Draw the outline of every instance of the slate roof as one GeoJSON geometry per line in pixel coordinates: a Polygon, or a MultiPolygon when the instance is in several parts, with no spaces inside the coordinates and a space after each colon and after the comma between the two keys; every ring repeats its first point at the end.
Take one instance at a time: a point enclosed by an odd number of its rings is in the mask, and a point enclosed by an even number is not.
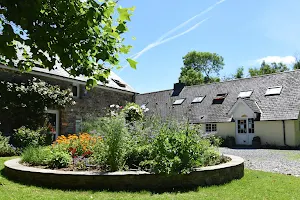
{"type": "Polygon", "coordinates": [[[243,100],[251,109],[254,113],[261,113],[261,111],[258,105],[255,100],[251,99],[245,98],[243,100]]]}
{"type": "Polygon", "coordinates": [[[159,115],[164,118],[167,117],[173,117],[179,120],[184,119],[188,119],[192,123],[221,122],[228,122],[232,120],[228,113],[237,100],[238,94],[242,91],[254,90],[249,100],[244,101],[255,111],[261,112],[260,121],[273,120],[281,120],[298,119],[300,107],[300,70],[295,71],[292,71],[248,78],[234,80],[203,85],[189,86],[184,87],[179,96],[171,97],[173,89],[136,95],[136,103],[141,105],[144,104],[149,108],[149,114],[154,114],[159,115]],[[282,86],[281,95],[265,96],[265,93],[268,87],[274,87],[275,86],[282,86]],[[229,93],[222,104],[212,104],[213,99],[220,93],[229,93]],[[191,103],[193,99],[198,96],[206,96],[201,103],[191,103]],[[184,102],[180,105],[172,105],[175,99],[186,98],[184,102]]]}
{"type": "MultiPolygon", "coordinates": [[[[83,76],[78,76],[76,77],[72,76],[66,71],[62,68],[58,66],[56,66],[56,69],[52,70],[50,70],[42,68],[35,67],[31,70],[34,72],[40,73],[42,75],[49,75],[53,76],[53,78],[59,77],[61,78],[74,80],[84,82],[88,81],[87,80],[87,78],[83,76]]],[[[108,79],[109,82],[104,86],[108,86],[106,87],[117,89],[134,93],[135,91],[131,86],[126,83],[117,75],[116,75],[112,70],[108,79]],[[113,79],[118,80],[122,83],[126,84],[125,85],[125,87],[120,87],[118,84],[113,81],[113,79]]],[[[3,65],[0,65],[0,68],[11,69],[3,65]]],[[[103,86],[105,85],[102,82],[98,81],[98,85],[103,86]]]]}

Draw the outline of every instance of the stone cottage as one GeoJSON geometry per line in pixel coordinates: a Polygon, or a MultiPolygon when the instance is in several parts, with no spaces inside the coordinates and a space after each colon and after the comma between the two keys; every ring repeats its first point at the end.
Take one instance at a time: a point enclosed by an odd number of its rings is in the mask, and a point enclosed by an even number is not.
{"type": "MultiPolygon", "coordinates": [[[[83,119],[89,116],[101,116],[105,115],[109,105],[114,104],[124,105],[128,102],[134,101],[135,90],[127,84],[112,71],[107,84],[100,83],[99,81],[97,86],[91,90],[86,90],[85,87],[86,77],[72,77],[63,69],[59,67],[57,69],[49,71],[48,69],[34,68],[31,72],[25,73],[21,73],[16,69],[7,67],[3,65],[0,65],[0,80],[4,80],[14,82],[23,82],[34,77],[42,80],[50,84],[57,85],[64,89],[68,88],[72,89],[74,100],[76,101],[76,105],[68,107],[62,110],[58,110],[49,108],[47,110],[49,121],[54,126],[56,135],[70,133],[77,133],[81,131],[81,123],[83,119]]],[[[2,124],[0,131],[5,133],[5,125],[2,124]]]]}
{"type": "Polygon", "coordinates": [[[158,115],[164,118],[172,117],[180,121],[187,120],[191,123],[198,124],[202,124],[202,131],[209,134],[212,133],[223,137],[230,136],[234,136],[237,144],[242,145],[251,145],[253,137],[260,136],[262,144],[268,144],[282,146],[287,145],[292,146],[296,146],[300,145],[300,128],[299,124],[300,98],[300,70],[234,80],[203,85],[185,86],[179,83],[174,85],[173,89],[142,94],[138,94],[135,99],[137,104],[146,105],[149,110],[148,114],[158,115]]]}

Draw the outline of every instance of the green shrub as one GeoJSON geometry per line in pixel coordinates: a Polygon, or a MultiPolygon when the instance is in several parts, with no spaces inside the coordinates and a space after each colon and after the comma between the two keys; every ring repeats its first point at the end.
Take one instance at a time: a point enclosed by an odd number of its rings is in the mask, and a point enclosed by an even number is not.
{"type": "Polygon", "coordinates": [[[162,122],[162,127],[160,127],[159,134],[155,138],[152,144],[152,159],[142,162],[142,165],[149,165],[154,173],[170,174],[174,173],[179,174],[184,173],[188,173],[192,171],[194,167],[199,167],[221,162],[220,161],[220,155],[211,144],[209,140],[201,138],[198,127],[187,124],[182,124],[175,122],[162,122]]]}
{"type": "Polygon", "coordinates": [[[123,168],[125,164],[124,161],[126,152],[128,145],[128,133],[124,117],[122,115],[118,115],[116,116],[106,117],[102,118],[103,123],[101,129],[102,134],[100,134],[104,137],[104,141],[107,146],[108,146],[107,153],[107,165],[109,166],[110,170],[111,171],[115,171],[119,170],[123,168]]]}
{"type": "Polygon", "coordinates": [[[146,168],[146,166],[140,166],[142,165],[140,164],[146,160],[148,160],[152,157],[150,157],[151,153],[151,145],[147,144],[149,145],[136,145],[131,147],[130,150],[128,150],[125,157],[126,157],[126,166],[133,169],[141,168],[146,168]]]}
{"type": "Polygon", "coordinates": [[[71,157],[69,153],[64,149],[58,148],[54,148],[50,146],[44,147],[39,146],[35,147],[34,146],[30,146],[25,149],[24,150],[21,156],[22,156],[22,162],[35,166],[47,166],[51,168],[61,168],[68,167],[71,161],[71,157]]]}
{"type": "Polygon", "coordinates": [[[142,119],[144,116],[143,110],[141,108],[138,104],[134,103],[129,103],[123,108],[122,112],[124,113],[126,121],[129,122],[137,121],[142,119]]]}
{"type": "Polygon", "coordinates": [[[210,141],[211,145],[218,147],[219,147],[223,144],[224,140],[222,137],[213,135],[211,135],[204,137],[204,138],[210,141]]]}
{"type": "Polygon", "coordinates": [[[29,146],[38,146],[39,144],[40,135],[38,131],[36,131],[30,130],[30,129],[23,126],[18,129],[17,128],[13,134],[12,139],[12,141],[14,146],[21,149],[25,148],[29,146]]]}
{"type": "Polygon", "coordinates": [[[89,163],[93,165],[97,165],[98,168],[103,169],[107,169],[107,164],[108,146],[103,142],[97,142],[92,148],[92,150],[91,150],[93,153],[89,159],[89,163]]]}
{"type": "Polygon", "coordinates": [[[0,157],[9,156],[11,156],[16,155],[16,151],[15,150],[9,143],[9,138],[4,136],[3,137],[0,131],[0,157]]]}
{"type": "Polygon", "coordinates": [[[52,155],[51,156],[52,150],[51,152],[51,147],[41,147],[39,146],[37,147],[30,146],[26,148],[21,155],[22,159],[22,162],[24,162],[30,165],[37,166],[46,166],[48,165],[52,155]]]}
{"type": "Polygon", "coordinates": [[[48,162],[48,166],[51,168],[63,168],[68,167],[72,160],[71,156],[68,152],[60,151],[54,151],[56,150],[52,151],[50,158],[48,162]]]}

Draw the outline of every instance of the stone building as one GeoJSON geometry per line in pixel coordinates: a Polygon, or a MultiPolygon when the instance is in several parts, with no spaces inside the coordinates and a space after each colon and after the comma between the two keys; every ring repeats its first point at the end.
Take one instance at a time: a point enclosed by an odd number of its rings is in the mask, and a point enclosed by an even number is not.
{"type": "MultiPolygon", "coordinates": [[[[74,99],[77,103],[73,106],[70,106],[64,109],[60,110],[49,108],[47,110],[49,120],[54,127],[56,135],[71,133],[77,133],[81,131],[81,123],[84,118],[91,116],[102,116],[106,114],[109,105],[114,104],[124,105],[128,102],[134,102],[135,90],[122,80],[122,79],[112,72],[108,79],[108,83],[105,85],[99,81],[97,86],[90,90],[86,90],[85,87],[86,77],[71,77],[63,68],[59,68],[50,71],[46,69],[34,68],[31,72],[25,73],[21,73],[16,69],[5,67],[7,66],[0,65],[0,80],[4,80],[14,82],[25,82],[29,79],[35,77],[44,81],[50,84],[57,85],[64,89],[68,88],[72,89],[74,99]]],[[[5,133],[5,125],[2,124],[2,130],[1,131],[5,133]]]]}

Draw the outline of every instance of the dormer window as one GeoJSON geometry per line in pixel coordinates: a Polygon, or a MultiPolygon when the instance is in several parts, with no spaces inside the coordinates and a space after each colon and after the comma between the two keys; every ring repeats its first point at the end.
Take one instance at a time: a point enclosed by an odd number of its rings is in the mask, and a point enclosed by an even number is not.
{"type": "Polygon", "coordinates": [[[238,98],[248,98],[252,95],[253,91],[251,90],[247,91],[243,91],[239,93],[238,98]]]}
{"type": "Polygon", "coordinates": [[[213,99],[213,103],[211,104],[222,104],[227,95],[227,93],[219,93],[221,94],[217,94],[217,96],[213,99]]]}
{"type": "Polygon", "coordinates": [[[183,99],[178,99],[173,102],[173,105],[181,105],[185,100],[185,98],[181,98],[183,99]]]}
{"type": "Polygon", "coordinates": [[[125,88],[126,86],[126,84],[121,82],[120,80],[114,79],[112,78],[113,81],[119,86],[125,88]]]}
{"type": "Polygon", "coordinates": [[[72,88],[73,97],[78,98],[79,98],[80,88],[79,84],[77,84],[73,83],[72,88]]]}
{"type": "Polygon", "coordinates": [[[197,96],[199,97],[195,97],[192,102],[193,103],[201,103],[205,97],[206,96],[197,96]]]}
{"type": "Polygon", "coordinates": [[[266,96],[276,95],[280,95],[282,90],[282,86],[276,86],[274,87],[269,87],[266,92],[265,95],[266,96]]]}

